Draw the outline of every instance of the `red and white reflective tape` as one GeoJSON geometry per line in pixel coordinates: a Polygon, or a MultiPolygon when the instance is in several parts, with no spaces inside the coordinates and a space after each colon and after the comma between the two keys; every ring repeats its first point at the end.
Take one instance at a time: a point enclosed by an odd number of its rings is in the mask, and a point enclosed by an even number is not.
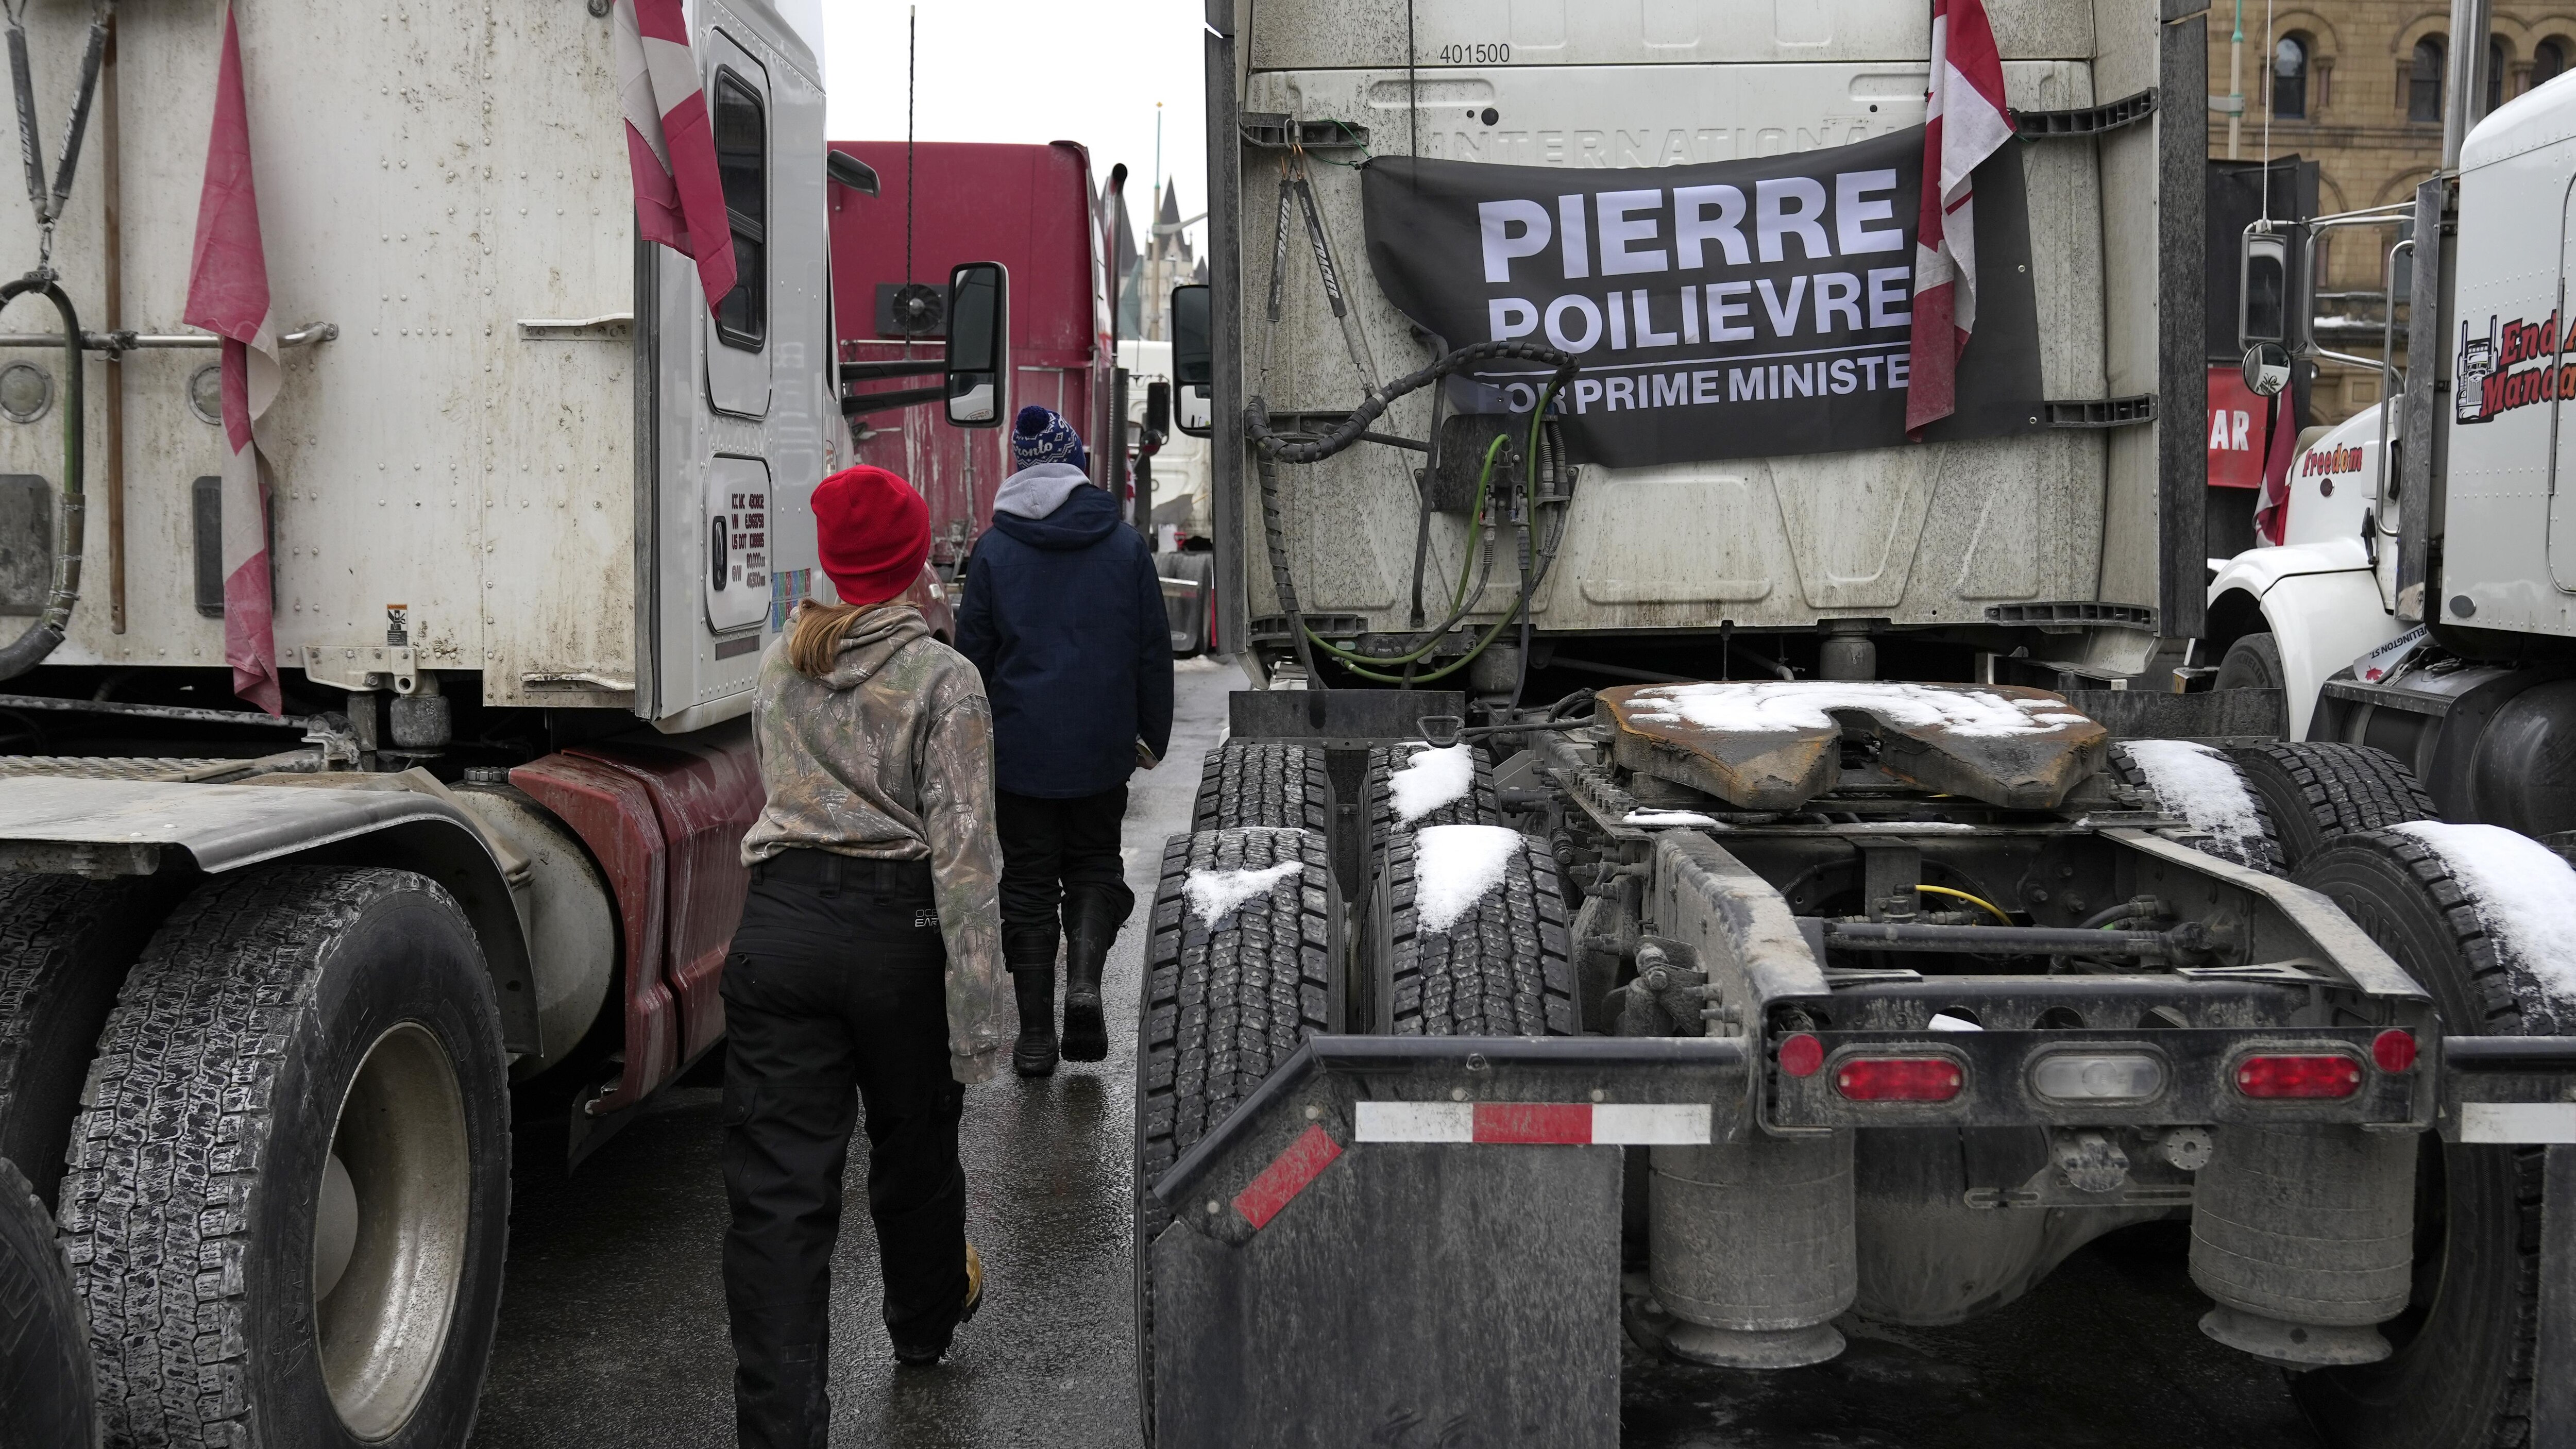
{"type": "Polygon", "coordinates": [[[1320,1126],[1308,1126],[1300,1136],[1232,1200],[1236,1210],[1256,1231],[1261,1229],[1341,1155],[1342,1149],[1320,1126]]]}
{"type": "Polygon", "coordinates": [[[1591,1104],[1364,1102],[1356,1103],[1354,1141],[1371,1142],[1581,1145],[1706,1145],[1712,1138],[1712,1108],[1706,1104],[1591,1104]]]}

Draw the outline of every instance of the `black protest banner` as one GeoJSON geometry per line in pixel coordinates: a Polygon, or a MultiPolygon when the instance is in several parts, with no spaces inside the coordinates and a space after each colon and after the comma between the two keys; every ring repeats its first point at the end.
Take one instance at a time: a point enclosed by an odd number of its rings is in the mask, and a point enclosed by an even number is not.
{"type": "MultiPolygon", "coordinates": [[[[1372,158],[1362,172],[1368,257],[1380,289],[1399,310],[1453,347],[1488,339],[1527,338],[1580,355],[1582,371],[1557,404],[1575,458],[1621,467],[1903,445],[1922,132],[1919,127],[1841,147],[1727,163],[1594,171],[1391,157],[1372,158]]],[[[1926,430],[1927,441],[1986,437],[2038,428],[2042,409],[2025,197],[2018,147],[2009,146],[1975,174],[1978,299],[1975,333],[1958,366],[1957,413],[1926,430]]],[[[1525,413],[1536,403],[1535,379],[1515,364],[1495,364],[1456,392],[1462,410],[1525,413]]]]}

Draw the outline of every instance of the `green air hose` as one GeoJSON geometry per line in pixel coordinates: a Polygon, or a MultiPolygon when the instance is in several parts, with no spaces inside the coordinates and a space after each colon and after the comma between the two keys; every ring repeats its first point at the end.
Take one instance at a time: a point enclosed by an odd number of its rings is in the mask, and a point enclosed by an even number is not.
{"type": "Polygon", "coordinates": [[[1269,428],[1267,404],[1258,395],[1247,401],[1246,433],[1255,448],[1268,555],[1275,587],[1292,627],[1292,642],[1314,688],[1327,688],[1314,662],[1318,650],[1356,676],[1374,682],[1404,685],[1438,680],[1462,670],[1521,616],[1543,583],[1566,531],[1564,516],[1533,564],[1530,540],[1525,536],[1520,546],[1522,582],[1511,608],[1460,657],[1430,671],[1408,675],[1384,672],[1389,667],[1406,667],[1430,656],[1484,590],[1481,577],[1472,592],[1468,587],[1468,563],[1483,532],[1493,470],[1505,440],[1498,437],[1487,449],[1471,509],[1468,547],[1451,613],[1403,655],[1365,655],[1333,644],[1307,626],[1287,563],[1276,462],[1313,463],[1355,444],[1395,399],[1470,365],[1499,358],[1538,362],[1554,369],[1533,407],[1523,474],[1523,518],[1534,529],[1541,501],[1538,484],[1540,446],[1548,408],[1576,370],[1575,358],[1559,351],[1516,342],[1484,342],[1456,350],[1371,396],[1332,432],[1318,439],[1291,441],[1269,428]]]}

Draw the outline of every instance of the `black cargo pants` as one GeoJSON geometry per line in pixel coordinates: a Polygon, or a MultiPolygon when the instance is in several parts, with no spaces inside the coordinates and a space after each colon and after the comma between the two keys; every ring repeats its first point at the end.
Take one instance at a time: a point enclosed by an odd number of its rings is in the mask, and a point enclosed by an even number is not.
{"type": "Polygon", "coordinates": [[[1135,895],[1126,882],[1121,842],[1128,792],[1124,785],[1090,796],[1056,799],[997,792],[996,827],[1003,853],[1003,871],[999,886],[1000,914],[1012,964],[1054,963],[1061,924],[1087,915],[1113,932],[1131,914],[1135,895]]]}
{"type": "Polygon", "coordinates": [[[738,1442],[749,1449],[813,1449],[826,1443],[830,1262],[841,1222],[843,1166],[862,1101],[869,1147],[867,1191],[883,1277],[883,1311],[889,1337],[906,1350],[946,1347],[965,1299],[965,1184],[957,1145],[964,1090],[951,1077],[945,1002],[945,959],[927,862],[879,862],[793,849],[757,866],[721,984],[727,1027],[722,1164],[731,1211],[723,1269],[735,1353],[738,1442]]]}

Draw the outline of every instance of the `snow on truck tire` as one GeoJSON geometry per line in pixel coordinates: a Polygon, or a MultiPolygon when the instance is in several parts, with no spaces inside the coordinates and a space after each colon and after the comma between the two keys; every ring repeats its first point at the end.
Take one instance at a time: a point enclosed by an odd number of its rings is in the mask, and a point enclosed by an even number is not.
{"type": "Polygon", "coordinates": [[[1392,831],[1375,850],[1371,982],[1378,999],[1379,1030],[1399,1035],[1562,1036],[1580,1033],[1567,906],[1556,861],[1545,843],[1498,825],[1465,824],[1392,831]]]}
{"type": "MultiPolygon", "coordinates": [[[[2416,1290],[2404,1316],[2382,1327],[2395,1352],[2380,1363],[2294,1374],[2291,1392],[2338,1449],[2497,1449],[2526,1442],[2535,1367],[2543,1147],[2444,1143],[2428,1132],[2419,1141],[2416,1290]]],[[[2326,895],[2429,992],[2447,1031],[2469,1035],[2553,1035],[2576,1028],[2576,872],[2539,843],[2499,827],[2419,822],[2332,838],[2301,862],[2295,880],[2326,895]]]]}
{"type": "Polygon", "coordinates": [[[1151,1246],[1171,1220],[1150,1187],[1185,1152],[1226,1117],[1310,1036],[1334,1029],[1333,978],[1341,904],[1321,831],[1251,826],[1171,836],[1152,907],[1141,998],[1135,1128],[1135,1252],[1140,1421],[1145,1445],[1155,1444],[1151,1246]]]}
{"type": "Polygon", "coordinates": [[[153,878],[94,881],[65,875],[19,874],[0,877],[0,1157],[16,1162],[42,1203],[54,1205],[70,1130],[97,1041],[127,972],[176,898],[173,885],[153,878]]]}
{"type": "Polygon", "coordinates": [[[1456,824],[1500,825],[1504,820],[1498,808],[1490,761],[1470,744],[1447,746],[1412,745],[1372,749],[1368,773],[1368,802],[1372,845],[1383,842],[1392,830],[1456,824]]]}
{"type": "Polygon", "coordinates": [[[1321,752],[1301,746],[1226,742],[1206,755],[1193,813],[1192,831],[1203,832],[1244,827],[1266,827],[1324,829],[1327,818],[1328,788],[1321,752]]]}
{"type": "Polygon", "coordinates": [[[2284,860],[2265,798],[2235,761],[2215,748],[2180,740],[2136,739],[2117,742],[2113,750],[2114,768],[2120,781],[2149,795],[2164,813],[2185,820],[2200,837],[2190,843],[2205,854],[2269,874],[2284,874],[2284,860]]]}
{"type": "Polygon", "coordinates": [[[75,1128],[59,1213],[89,1325],[109,1443],[443,1446],[464,1442],[474,1416],[497,1316],[508,1202],[506,1062],[493,986],[467,917],[442,886],[409,871],[285,865],[207,882],[184,900],[129,974],[102,1037],[75,1128]]]}
{"type": "Polygon", "coordinates": [[[51,1218],[25,1178],[8,1158],[0,1157],[0,1443],[15,1449],[93,1449],[98,1442],[93,1414],[94,1387],[79,1302],[51,1218]]]}
{"type": "Polygon", "coordinates": [[[2374,830],[2409,822],[2436,819],[2438,814],[2430,797],[2405,764],[2387,752],[2369,746],[2324,742],[2280,742],[2233,750],[2230,755],[2266,804],[2286,864],[2294,869],[2330,839],[2346,833],[2374,830]]]}

